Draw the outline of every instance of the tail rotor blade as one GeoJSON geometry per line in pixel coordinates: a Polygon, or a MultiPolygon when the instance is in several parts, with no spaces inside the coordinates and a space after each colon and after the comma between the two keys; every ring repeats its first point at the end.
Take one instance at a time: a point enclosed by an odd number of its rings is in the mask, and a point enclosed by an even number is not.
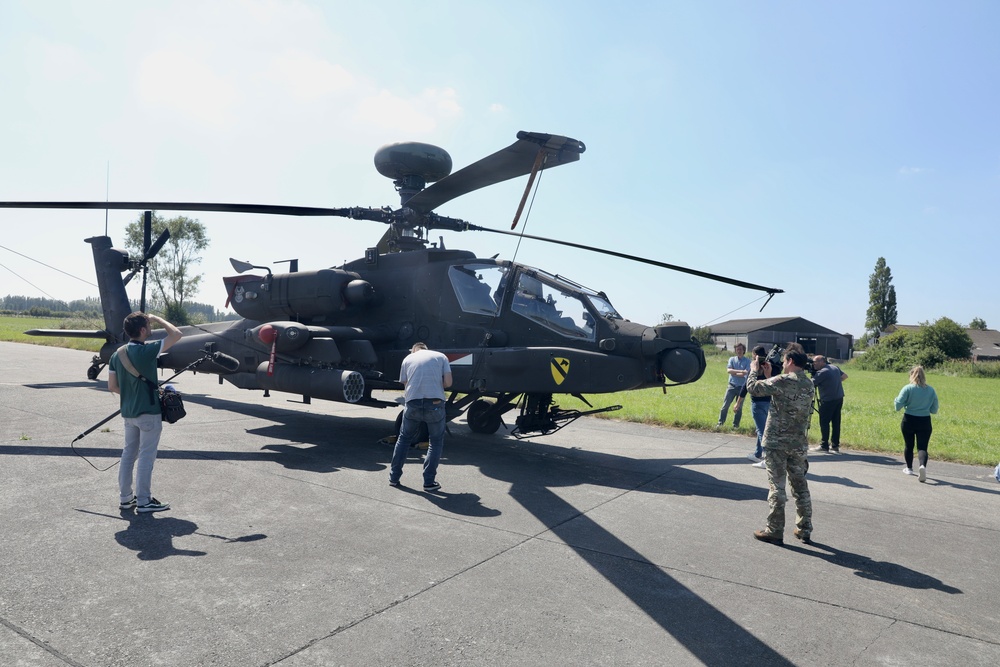
{"type": "Polygon", "coordinates": [[[144,256],[147,256],[151,241],[151,235],[152,213],[151,211],[145,211],[143,218],[143,252],[144,256]]]}
{"type": "Polygon", "coordinates": [[[149,246],[143,259],[143,263],[147,262],[156,256],[166,242],[170,237],[169,229],[164,229],[163,231],[153,244],[149,246]]]}

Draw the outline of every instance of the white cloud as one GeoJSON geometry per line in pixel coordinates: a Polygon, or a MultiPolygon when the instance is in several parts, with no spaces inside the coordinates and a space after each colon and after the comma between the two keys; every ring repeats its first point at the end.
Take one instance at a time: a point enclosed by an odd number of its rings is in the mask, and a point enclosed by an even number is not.
{"type": "Polygon", "coordinates": [[[58,82],[69,81],[76,83],[92,83],[100,80],[100,74],[87,60],[82,52],[73,45],[43,40],[35,40],[29,51],[29,62],[34,61],[40,69],[42,76],[49,80],[58,82]]]}
{"type": "Polygon", "coordinates": [[[903,167],[899,168],[898,173],[902,176],[914,176],[920,174],[929,172],[930,170],[925,168],[908,166],[903,167]]]}
{"type": "Polygon", "coordinates": [[[457,93],[451,88],[443,89],[426,89],[415,97],[402,97],[385,90],[361,100],[358,106],[356,120],[375,126],[404,134],[408,136],[429,134],[438,128],[442,122],[451,121],[461,116],[462,109],[457,99],[457,93]]]}
{"type": "Polygon", "coordinates": [[[309,102],[351,89],[355,84],[355,78],[342,66],[301,51],[289,51],[275,57],[265,73],[268,78],[287,89],[290,95],[299,101],[309,102]]]}
{"type": "Polygon", "coordinates": [[[160,50],[150,54],[141,61],[138,71],[138,93],[141,102],[148,107],[171,110],[188,119],[211,125],[223,125],[231,121],[239,96],[236,89],[229,81],[212,70],[205,60],[179,50],[160,50]]]}

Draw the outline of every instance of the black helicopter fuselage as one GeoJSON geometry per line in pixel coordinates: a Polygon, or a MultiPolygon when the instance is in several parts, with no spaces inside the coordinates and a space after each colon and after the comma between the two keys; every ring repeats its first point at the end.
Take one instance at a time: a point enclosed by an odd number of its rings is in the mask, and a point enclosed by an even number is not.
{"type": "Polygon", "coordinates": [[[695,275],[773,295],[782,290],[566,240],[513,232],[538,174],[580,160],[585,144],[567,136],[521,131],[513,144],[451,173],[452,158],[440,147],[414,142],[387,144],[375,152],[375,169],[393,181],[400,207],[312,207],[234,203],[150,202],[0,202],[0,208],[143,210],[143,246],[138,258],[113,247],[108,236],[91,237],[106,330],[91,331],[37,330],[33,334],[103,338],[107,341],[87,372],[93,380],[124,340],[122,323],[130,308],[124,285],[141,273],[144,305],[147,270],[171,235],[165,227],[153,241],[152,212],[166,210],[347,218],[388,225],[382,239],[359,260],[334,268],[279,274],[247,262],[230,260],[239,275],[224,279],[229,301],[243,320],[184,328],[184,338],[160,358],[160,367],[214,373],[241,388],[294,393],[307,397],[376,406],[397,405],[374,390],[398,390],[400,365],[414,343],[421,342],[448,355],[454,379],[446,410],[449,420],[465,413],[470,429],[484,434],[497,431],[506,412],[519,407],[514,436],[553,432],[580,416],[621,407],[593,408],[584,396],[697,381],[705,370],[705,356],[683,321],[648,327],[622,319],[604,294],[539,269],[428,244],[430,230],[491,232],[565,246],[695,275]],[[527,185],[510,231],[493,229],[435,213],[436,208],[464,194],[527,174],[527,185]],[[586,411],[560,409],[552,400],[556,394],[574,395],[593,409],[586,411]],[[252,269],[265,269],[266,275],[245,274],[252,269]]]}
{"type": "MultiPolygon", "coordinates": [[[[395,405],[372,395],[373,390],[400,389],[398,369],[413,344],[419,341],[448,355],[453,373],[449,414],[452,419],[469,409],[470,427],[485,433],[498,429],[501,415],[520,404],[519,433],[554,431],[563,412],[552,406],[552,394],[598,394],[696,381],[706,368],[703,354],[684,322],[649,328],[620,318],[605,295],[544,271],[508,261],[476,258],[472,252],[431,247],[396,253],[379,254],[373,249],[363,258],[336,268],[280,274],[240,275],[224,279],[230,304],[244,320],[182,328],[186,336],[159,360],[161,367],[179,370],[203,358],[196,371],[217,374],[240,388],[289,392],[307,397],[376,406],[395,405]]],[[[92,243],[108,328],[115,338],[103,348],[99,359],[105,363],[121,341],[120,330],[112,328],[127,315],[128,305],[120,273],[127,262],[107,237],[94,237],[92,243]]]]}

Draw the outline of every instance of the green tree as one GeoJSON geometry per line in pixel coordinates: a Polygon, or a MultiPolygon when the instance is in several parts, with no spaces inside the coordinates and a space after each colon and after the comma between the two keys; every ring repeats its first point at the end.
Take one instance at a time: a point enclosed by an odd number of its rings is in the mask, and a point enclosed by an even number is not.
{"type": "MultiPolygon", "coordinates": [[[[154,212],[152,219],[152,240],[154,241],[165,228],[170,230],[170,238],[154,259],[149,262],[149,279],[152,284],[154,296],[162,302],[167,319],[178,324],[188,323],[184,309],[185,301],[196,294],[199,288],[202,275],[193,273],[193,267],[202,261],[198,253],[210,245],[205,226],[197,220],[181,216],[164,220],[154,212]]],[[[126,247],[137,256],[141,256],[143,249],[143,220],[141,216],[126,227],[126,247]]]]}
{"type": "Polygon", "coordinates": [[[963,327],[947,317],[941,317],[932,324],[922,323],[919,330],[913,335],[913,343],[921,351],[936,349],[948,359],[968,359],[971,355],[973,342],[963,327]]]}
{"type": "Polygon", "coordinates": [[[968,327],[969,329],[984,330],[988,329],[987,323],[983,319],[976,317],[970,323],[968,327]]]}
{"type": "Polygon", "coordinates": [[[897,323],[896,293],[892,281],[891,271],[883,257],[879,257],[876,263],[874,272],[869,279],[870,304],[867,311],[865,326],[870,336],[877,339],[889,326],[897,323]]]}
{"type": "Polygon", "coordinates": [[[695,327],[692,331],[692,338],[702,346],[711,344],[713,343],[711,327],[706,326],[702,326],[700,327],[695,327]]]}
{"type": "Polygon", "coordinates": [[[660,320],[659,324],[664,324],[675,321],[673,314],[669,313],[663,313],[660,320]]]}

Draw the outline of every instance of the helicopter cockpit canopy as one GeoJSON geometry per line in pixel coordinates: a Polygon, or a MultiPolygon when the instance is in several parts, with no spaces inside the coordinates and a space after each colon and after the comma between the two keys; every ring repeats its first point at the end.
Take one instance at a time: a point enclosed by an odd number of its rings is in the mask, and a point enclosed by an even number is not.
{"type": "Polygon", "coordinates": [[[510,274],[516,275],[516,286],[510,306],[510,311],[565,337],[582,340],[596,340],[596,318],[617,319],[622,318],[604,295],[562,278],[537,269],[505,265],[500,263],[474,262],[449,267],[449,279],[461,309],[469,313],[492,316],[499,315],[510,274]]]}
{"type": "Polygon", "coordinates": [[[496,315],[502,302],[503,292],[506,280],[507,267],[495,264],[481,263],[462,264],[449,267],[449,278],[462,311],[478,314],[496,315]]]}
{"type": "Polygon", "coordinates": [[[617,314],[609,302],[595,293],[556,276],[537,270],[519,273],[515,292],[511,307],[512,312],[542,325],[563,336],[579,339],[594,340],[596,335],[595,321],[593,311],[604,317],[617,314]]]}

